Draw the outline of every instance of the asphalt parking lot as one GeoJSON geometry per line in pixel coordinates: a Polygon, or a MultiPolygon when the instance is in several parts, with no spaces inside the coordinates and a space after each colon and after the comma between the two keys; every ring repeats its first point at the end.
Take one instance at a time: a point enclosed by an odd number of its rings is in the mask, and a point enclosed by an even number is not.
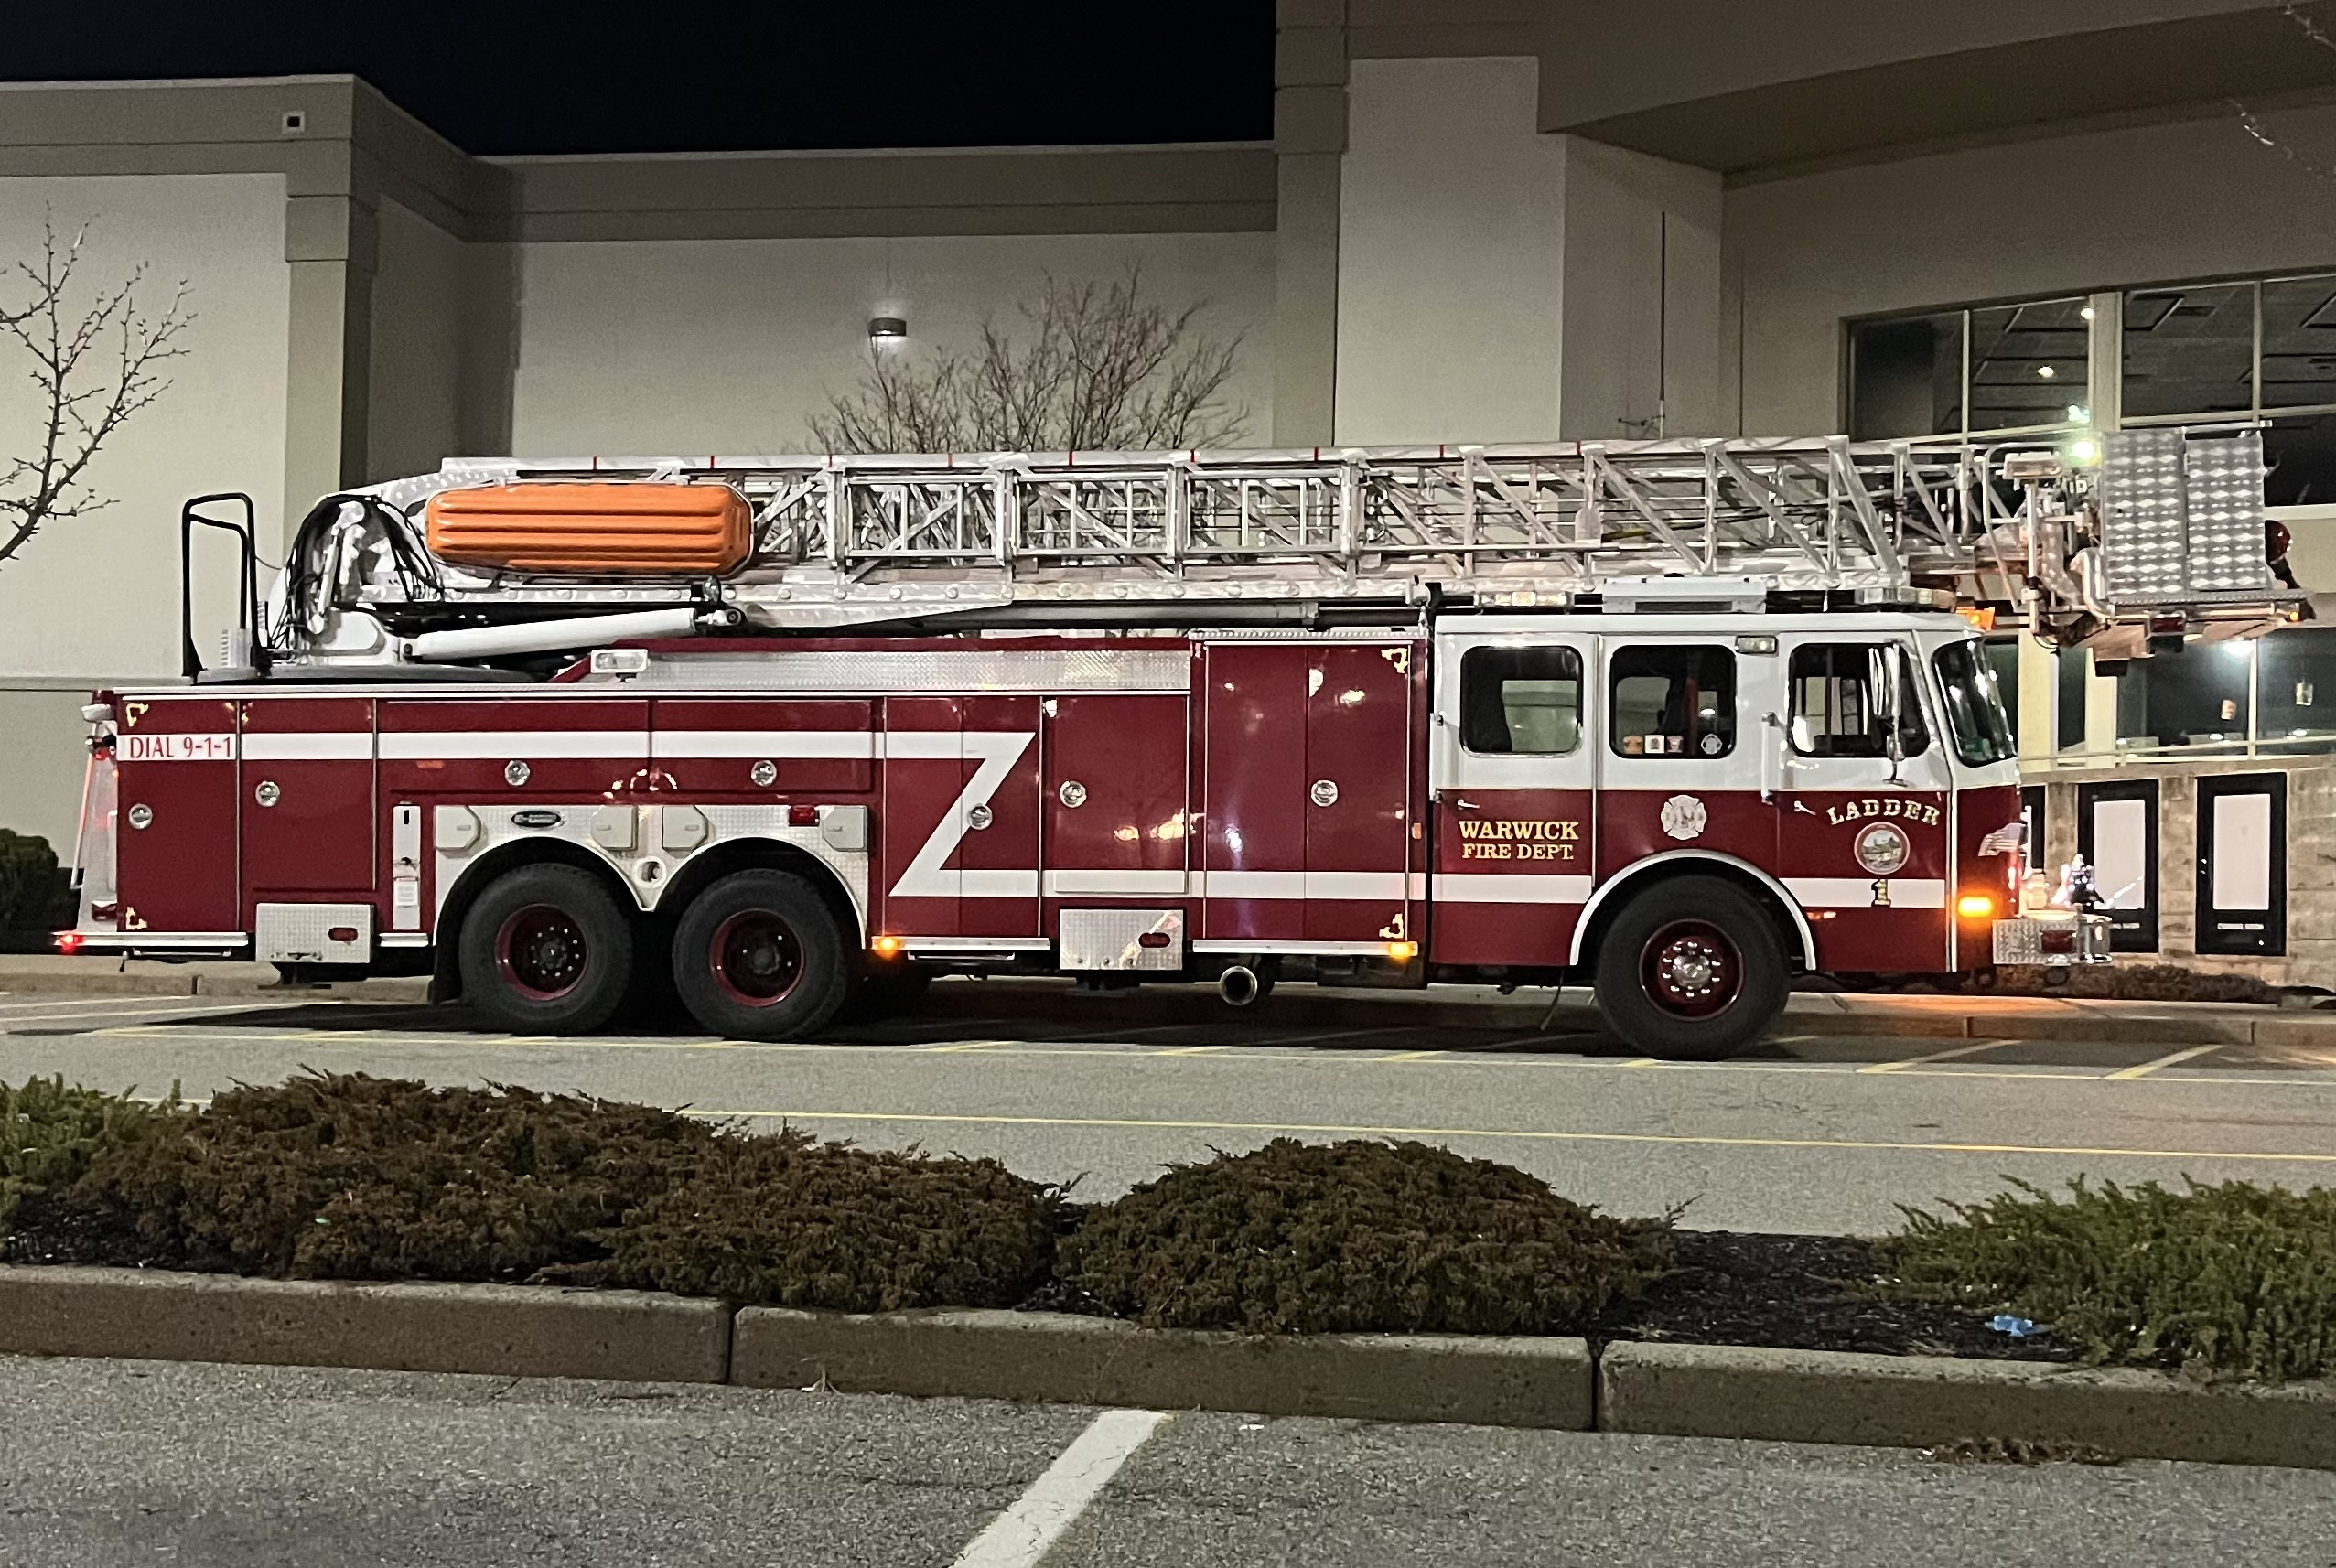
{"type": "Polygon", "coordinates": [[[835,1032],[818,1043],[773,1046],[642,1029],[571,1040],[515,1036],[477,1029],[459,1009],[334,1000],[0,994],[0,1078],[57,1073],[91,1085],[202,1097],[238,1081],[270,1081],[306,1069],[408,1076],[445,1083],[494,1080],[671,1105],[764,1126],[790,1122],[868,1144],[995,1155],[1034,1178],[1077,1182],[1081,1197],[1107,1197],[1177,1161],[1283,1137],[1414,1136],[1532,1169],[1573,1197],[1626,1213],[1687,1206],[1687,1223],[1704,1228],[1872,1231],[1891,1226],[1899,1205],[1983,1197],[2009,1176],[2051,1185],[2070,1178],[2258,1180],[2301,1187],[2336,1180],[2336,1037],[2324,1045],[1997,1038],[1782,1033],[1746,1058],[1717,1064],[1659,1063],[1597,1041],[1454,1006],[1360,998],[1333,1015],[1225,1012],[1202,996],[1170,993],[1057,1008],[1042,1022],[970,1014],[942,994],[932,1014],[835,1032]]]}
{"type": "Polygon", "coordinates": [[[1185,1413],[1167,1414],[678,1385],[625,1385],[350,1371],[0,1359],[0,1562],[20,1568],[185,1563],[217,1568],[345,1568],[353,1563],[942,1568],[1083,1568],[1589,1563],[1672,1568],[1888,1563],[1900,1568],[2044,1563],[2071,1568],[2242,1562],[2263,1568],[2325,1568],[2336,1559],[2336,1474],[2137,1462],[2110,1466],[1954,1463],[1903,1451],[1185,1413]]]}

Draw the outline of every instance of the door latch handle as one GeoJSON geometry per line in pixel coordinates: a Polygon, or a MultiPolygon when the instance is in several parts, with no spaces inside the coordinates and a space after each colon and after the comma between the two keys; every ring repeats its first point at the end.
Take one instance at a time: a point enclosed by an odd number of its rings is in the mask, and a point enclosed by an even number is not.
{"type": "Polygon", "coordinates": [[[1477,803],[1463,797],[1457,797],[1454,803],[1459,810],[1476,811],[1481,809],[1477,803]]]}
{"type": "Polygon", "coordinates": [[[991,826],[994,819],[991,808],[985,804],[976,804],[969,809],[966,814],[967,824],[973,831],[985,831],[991,826]]]}

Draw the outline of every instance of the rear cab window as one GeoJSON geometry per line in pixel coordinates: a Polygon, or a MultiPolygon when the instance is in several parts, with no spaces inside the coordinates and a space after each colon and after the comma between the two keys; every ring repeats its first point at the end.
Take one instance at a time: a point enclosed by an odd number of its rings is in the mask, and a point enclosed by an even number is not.
{"type": "Polygon", "coordinates": [[[1609,746],[1614,755],[1626,758],[1660,757],[1717,759],[1733,752],[1736,736],[1736,655],[1724,645],[1624,646],[1616,650],[1610,659],[1609,746]]]}

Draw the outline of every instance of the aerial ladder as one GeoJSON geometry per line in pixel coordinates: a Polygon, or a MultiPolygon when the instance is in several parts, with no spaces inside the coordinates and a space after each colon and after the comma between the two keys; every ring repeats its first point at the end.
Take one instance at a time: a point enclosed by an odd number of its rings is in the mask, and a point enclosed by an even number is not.
{"type": "MultiPolygon", "coordinates": [[[[387,665],[435,668],[587,649],[630,638],[1086,625],[1316,624],[1454,610],[1590,607],[1659,591],[1669,605],[1950,607],[2008,618],[2041,640],[2118,658],[2145,655],[2152,635],[2254,636],[2303,616],[2303,596],[2277,583],[2266,558],[2263,447],[2258,428],[2227,424],[2117,432],[2083,439],[1722,439],[1254,451],[454,460],[436,472],[325,498],[298,527],[284,573],[231,643],[226,675],[387,665]],[[597,561],[479,562],[432,549],[433,511],[457,492],[566,486],[585,507],[614,485],[720,488],[741,510],[739,547],[716,569],[674,572],[597,561]]],[[[181,526],[221,525],[217,497],[189,504],[181,526]]]]}

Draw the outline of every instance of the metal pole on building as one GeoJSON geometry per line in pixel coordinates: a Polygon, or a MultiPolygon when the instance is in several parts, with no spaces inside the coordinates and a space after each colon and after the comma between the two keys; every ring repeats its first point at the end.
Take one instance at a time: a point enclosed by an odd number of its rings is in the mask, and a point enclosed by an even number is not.
{"type": "Polygon", "coordinates": [[[2246,755],[2251,759],[2258,754],[2259,710],[2262,639],[2257,637],[2247,639],[2248,672],[2246,755]]]}

